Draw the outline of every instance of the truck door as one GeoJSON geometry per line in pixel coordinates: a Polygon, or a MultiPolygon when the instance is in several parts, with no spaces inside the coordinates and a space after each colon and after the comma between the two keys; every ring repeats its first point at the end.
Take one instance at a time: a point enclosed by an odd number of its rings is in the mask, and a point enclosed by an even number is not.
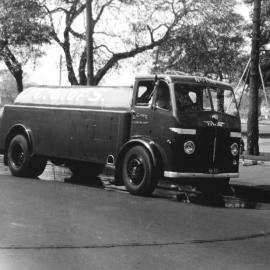
{"type": "Polygon", "coordinates": [[[170,127],[174,126],[174,119],[172,115],[172,106],[170,88],[168,84],[164,80],[160,80],[157,85],[155,89],[153,104],[152,134],[151,135],[152,140],[154,141],[167,153],[171,152],[171,134],[170,127]]]}
{"type": "Polygon", "coordinates": [[[172,122],[174,121],[172,115],[171,97],[169,85],[164,81],[160,80],[155,83],[152,79],[152,81],[140,81],[138,85],[137,93],[135,99],[135,103],[133,109],[133,113],[131,131],[131,135],[134,136],[134,135],[145,136],[156,142],[159,145],[165,150],[170,147],[168,140],[170,138],[169,131],[170,133],[169,127],[173,126],[172,122]]]}
{"type": "Polygon", "coordinates": [[[149,80],[142,80],[137,83],[137,87],[135,84],[135,91],[134,103],[132,107],[132,111],[131,136],[143,136],[150,137],[152,132],[152,124],[153,112],[152,101],[155,87],[155,83],[153,79],[149,80]]]}

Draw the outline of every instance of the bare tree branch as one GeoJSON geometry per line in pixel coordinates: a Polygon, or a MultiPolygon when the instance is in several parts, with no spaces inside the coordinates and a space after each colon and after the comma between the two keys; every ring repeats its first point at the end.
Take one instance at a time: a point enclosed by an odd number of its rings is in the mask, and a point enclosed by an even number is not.
{"type": "Polygon", "coordinates": [[[150,27],[151,26],[147,25],[147,28],[149,32],[151,41],[153,44],[154,41],[153,31],[154,32],[150,27]]]}
{"type": "Polygon", "coordinates": [[[52,14],[50,9],[45,5],[45,6],[42,7],[47,11],[47,13],[49,18],[51,29],[52,29],[50,34],[55,41],[62,47],[63,47],[63,41],[62,43],[58,36],[55,30],[55,27],[54,26],[52,14]]]}
{"type": "Polygon", "coordinates": [[[9,45],[8,44],[7,40],[0,40],[0,53],[1,55],[1,51],[5,48],[5,46],[9,45]]]}
{"type": "Polygon", "coordinates": [[[75,37],[82,40],[86,40],[86,36],[85,33],[79,33],[73,29],[71,27],[70,29],[70,33],[75,37]]]}
{"type": "MultiPolygon", "coordinates": [[[[168,24],[164,23],[161,23],[155,26],[152,26],[144,21],[140,24],[144,26],[141,31],[139,37],[143,36],[145,38],[149,33],[149,43],[142,45],[139,38],[132,50],[124,52],[116,53],[112,51],[106,43],[94,47],[95,54],[100,49],[105,49],[111,56],[101,69],[99,69],[94,77],[95,85],[99,82],[110,68],[114,67],[118,62],[119,60],[135,56],[137,54],[153,48],[162,44],[168,37],[172,28],[181,20],[192,7],[189,7],[190,1],[188,0],[166,0],[165,9],[171,12],[172,18],[168,24]],[[163,26],[165,31],[164,35],[160,37],[162,30],[163,26]]],[[[52,29],[51,35],[54,39],[62,48],[65,54],[69,79],[72,84],[78,84],[74,71],[70,50],[70,33],[73,37],[86,41],[86,35],[75,30],[72,26],[77,17],[81,14],[86,7],[86,3],[80,3],[83,1],[77,0],[61,0],[70,5],[67,7],[59,7],[52,10],[46,9],[49,16],[52,29]],[[53,22],[53,14],[58,12],[62,12],[65,17],[65,26],[63,34],[63,43],[60,39],[55,30],[53,22]]],[[[103,0],[101,5],[99,1],[95,1],[96,16],[90,18],[92,21],[91,26],[92,38],[96,35],[103,35],[107,37],[119,38],[125,44],[120,35],[116,35],[112,33],[107,33],[102,31],[96,32],[94,31],[95,27],[102,17],[107,9],[113,7],[115,0],[108,0],[104,1],[103,0]]],[[[81,55],[79,70],[80,83],[85,81],[85,74],[86,55],[86,51],[84,50],[81,55]]],[[[158,5],[152,4],[155,6],[152,11],[152,15],[156,12],[155,7],[158,5]]],[[[157,18],[150,16],[149,20],[151,21],[157,18]]],[[[125,43],[130,45],[129,40],[125,43]]],[[[163,11],[163,7],[159,9],[163,11]]]]}
{"type": "Polygon", "coordinates": [[[108,33],[100,31],[98,31],[93,34],[98,35],[100,35],[98,34],[103,35],[114,38],[121,38],[121,36],[116,34],[108,33]]]}
{"type": "Polygon", "coordinates": [[[127,52],[117,53],[112,55],[112,56],[104,66],[104,67],[99,70],[96,74],[95,79],[96,84],[98,84],[103,77],[107,72],[110,69],[116,64],[119,62],[117,61],[124,59],[132,57],[138,54],[143,52],[154,48],[155,47],[160,45],[168,38],[171,28],[169,28],[166,32],[163,37],[156,41],[154,41],[147,45],[143,46],[137,47],[127,52]]]}
{"type": "MultiPolygon", "coordinates": [[[[58,8],[53,9],[49,11],[51,15],[52,14],[60,12],[64,12],[66,15],[68,12],[68,10],[62,7],[58,7],[58,8]]],[[[48,10],[47,6],[46,5],[42,6],[44,7],[48,10]]]]}
{"type": "Polygon", "coordinates": [[[93,21],[93,26],[94,24],[93,29],[97,23],[100,19],[105,9],[106,8],[111,5],[114,0],[110,0],[104,4],[101,8],[95,19],[93,21]]]}
{"type": "Polygon", "coordinates": [[[102,44],[103,45],[96,46],[94,49],[96,50],[101,48],[105,48],[110,54],[114,55],[114,51],[113,53],[106,45],[102,44]]]}
{"type": "Polygon", "coordinates": [[[71,18],[69,19],[71,19],[71,23],[83,12],[86,7],[86,4],[82,4],[79,8],[75,10],[71,18]]]}

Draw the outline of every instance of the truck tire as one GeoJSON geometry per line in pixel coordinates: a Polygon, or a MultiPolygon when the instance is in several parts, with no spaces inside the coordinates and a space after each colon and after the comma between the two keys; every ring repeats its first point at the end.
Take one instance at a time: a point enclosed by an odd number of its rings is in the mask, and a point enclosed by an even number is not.
{"type": "Polygon", "coordinates": [[[16,135],[16,136],[12,138],[8,146],[7,155],[7,160],[9,168],[13,176],[25,177],[29,175],[30,157],[29,146],[27,141],[25,137],[22,135],[16,135]]]}
{"type": "Polygon", "coordinates": [[[22,135],[15,135],[11,140],[8,146],[7,155],[7,162],[12,175],[20,177],[32,177],[34,178],[40,175],[43,171],[46,165],[46,159],[39,157],[35,156],[31,158],[29,146],[27,139],[22,135]]]}
{"type": "Polygon", "coordinates": [[[132,194],[142,196],[146,196],[151,194],[154,190],[157,184],[157,180],[154,176],[154,171],[151,158],[149,154],[145,148],[141,146],[135,146],[128,151],[125,156],[123,160],[122,171],[122,178],[125,185],[128,191],[132,194]]]}

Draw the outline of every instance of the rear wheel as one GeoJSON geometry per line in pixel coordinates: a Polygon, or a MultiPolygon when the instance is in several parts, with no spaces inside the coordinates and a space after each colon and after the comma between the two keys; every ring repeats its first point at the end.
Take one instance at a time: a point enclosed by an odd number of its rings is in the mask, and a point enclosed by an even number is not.
{"type": "Polygon", "coordinates": [[[28,172],[29,172],[30,156],[29,150],[28,143],[25,137],[21,135],[15,135],[17,136],[13,137],[9,144],[7,154],[7,160],[9,168],[13,176],[27,176],[28,172]]]}
{"type": "Polygon", "coordinates": [[[12,175],[20,177],[32,177],[34,178],[40,175],[43,171],[46,165],[46,159],[36,156],[31,157],[30,152],[29,145],[27,139],[22,135],[15,135],[11,140],[8,146],[7,155],[7,162],[12,175]]]}
{"type": "Polygon", "coordinates": [[[135,146],[128,151],[125,156],[123,161],[122,170],[122,178],[125,185],[127,189],[131,194],[144,196],[152,193],[155,188],[157,184],[157,179],[153,176],[155,175],[151,158],[148,152],[144,147],[140,146],[135,146]]]}

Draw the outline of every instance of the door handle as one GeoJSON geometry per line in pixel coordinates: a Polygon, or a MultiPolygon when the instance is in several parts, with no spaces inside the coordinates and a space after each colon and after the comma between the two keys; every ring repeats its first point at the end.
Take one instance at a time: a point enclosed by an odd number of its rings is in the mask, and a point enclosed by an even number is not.
{"type": "Polygon", "coordinates": [[[157,105],[156,104],[152,104],[151,106],[151,110],[155,111],[157,109],[157,105]]]}
{"type": "Polygon", "coordinates": [[[130,112],[131,112],[132,119],[136,119],[137,114],[133,108],[130,112]]]}

